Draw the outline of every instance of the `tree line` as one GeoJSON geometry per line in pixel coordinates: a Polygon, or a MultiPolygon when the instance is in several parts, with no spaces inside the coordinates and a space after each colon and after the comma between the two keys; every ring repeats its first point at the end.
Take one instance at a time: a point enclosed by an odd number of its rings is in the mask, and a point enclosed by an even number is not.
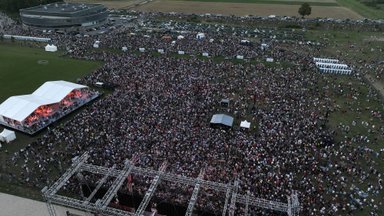
{"type": "Polygon", "coordinates": [[[18,13],[19,9],[31,7],[43,4],[46,4],[56,2],[61,2],[64,0],[0,0],[0,9],[5,12],[10,13],[18,13]]]}

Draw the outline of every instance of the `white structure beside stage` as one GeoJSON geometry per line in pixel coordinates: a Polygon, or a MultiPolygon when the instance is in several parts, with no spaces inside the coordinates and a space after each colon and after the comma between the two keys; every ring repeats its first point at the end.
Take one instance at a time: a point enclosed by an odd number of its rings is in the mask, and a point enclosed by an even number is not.
{"type": "Polygon", "coordinates": [[[58,47],[56,46],[52,44],[53,45],[47,44],[45,47],[45,51],[50,52],[55,52],[59,49],[56,48],[58,47]]]}
{"type": "Polygon", "coordinates": [[[329,73],[336,74],[349,75],[352,73],[352,69],[346,64],[339,63],[339,61],[338,59],[318,58],[314,57],[313,60],[315,62],[316,66],[322,74],[323,73],[329,73]]]}
{"type": "Polygon", "coordinates": [[[0,133],[0,141],[3,142],[9,143],[10,142],[16,139],[16,136],[14,131],[5,129],[0,133]]]}

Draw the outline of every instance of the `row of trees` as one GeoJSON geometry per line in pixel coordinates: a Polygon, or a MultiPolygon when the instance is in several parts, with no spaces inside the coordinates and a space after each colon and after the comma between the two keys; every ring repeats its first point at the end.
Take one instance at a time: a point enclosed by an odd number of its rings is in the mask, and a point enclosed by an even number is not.
{"type": "Polygon", "coordinates": [[[64,0],[0,0],[0,9],[8,13],[18,13],[19,9],[26,8],[39,5],[42,4],[46,4],[56,2],[61,2],[64,0]]]}

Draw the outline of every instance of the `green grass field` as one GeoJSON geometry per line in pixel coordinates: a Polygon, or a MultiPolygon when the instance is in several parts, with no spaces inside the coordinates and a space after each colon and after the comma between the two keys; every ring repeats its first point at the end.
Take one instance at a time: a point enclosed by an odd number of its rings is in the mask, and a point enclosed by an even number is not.
{"type": "Polygon", "coordinates": [[[345,7],[350,9],[354,11],[364,17],[374,19],[384,19],[384,8],[383,4],[379,4],[375,7],[369,6],[365,4],[358,0],[173,0],[176,1],[190,1],[207,2],[242,3],[270,4],[291,5],[300,5],[306,2],[313,6],[336,6],[345,7]]]}
{"type": "MultiPolygon", "coordinates": [[[[384,106],[380,96],[374,97],[375,92],[372,88],[366,81],[350,76],[325,75],[324,79],[328,85],[334,87],[327,90],[326,94],[332,98],[332,105],[340,107],[331,113],[329,117],[328,127],[335,130],[336,134],[334,138],[338,143],[351,137],[358,135],[366,135],[371,143],[357,142],[353,142],[353,147],[366,146],[376,151],[384,148],[384,135],[379,128],[384,128],[384,123],[382,119],[373,116],[371,112],[372,110],[384,113],[384,106]],[[360,93],[358,99],[347,96],[352,95],[356,92],[360,93]],[[341,125],[347,126],[351,129],[347,131],[342,129],[341,125]],[[364,125],[360,122],[368,122],[369,126],[364,125]],[[339,86],[343,89],[343,93],[336,87],[339,86]],[[353,121],[358,122],[354,126],[353,121]]],[[[384,46],[384,41],[372,41],[366,40],[372,37],[379,38],[384,37],[384,33],[380,32],[333,31],[308,31],[305,37],[309,40],[317,40],[328,45],[322,48],[319,53],[323,56],[335,57],[339,58],[356,67],[367,62],[374,62],[380,60],[382,55],[377,52],[378,49],[384,46]]],[[[370,156],[375,162],[375,166],[382,174],[384,171],[384,160],[370,156]]],[[[366,207],[364,210],[353,213],[359,216],[368,215],[371,207],[366,207]]],[[[367,188],[367,182],[360,183],[354,179],[349,180],[354,183],[360,188],[367,188]]],[[[366,164],[366,159],[358,160],[359,166],[367,170],[370,166],[366,164]]],[[[384,191],[371,197],[375,200],[383,200],[384,191]]],[[[384,215],[384,209],[380,208],[379,215],[384,215]]],[[[374,71],[367,71],[374,76],[374,71]]],[[[333,160],[339,160],[336,156],[333,160]]],[[[384,82],[381,83],[384,87],[384,82]]]]}
{"type": "Polygon", "coordinates": [[[343,6],[349,8],[354,11],[367,18],[376,19],[384,19],[384,10],[381,6],[381,8],[376,8],[368,6],[364,4],[357,0],[337,0],[337,3],[341,6],[343,6]]]}
{"type": "Polygon", "coordinates": [[[53,53],[45,52],[43,48],[39,49],[34,48],[22,47],[8,43],[0,43],[0,100],[1,102],[13,95],[25,94],[29,94],[31,93],[42,84],[47,81],[54,80],[76,81],[76,79],[82,77],[93,70],[100,66],[101,62],[95,62],[78,60],[62,57],[60,52],[53,53]],[[48,64],[39,64],[40,59],[48,61],[48,64]]]}
{"type": "Polygon", "coordinates": [[[208,2],[215,2],[234,3],[247,3],[266,4],[275,4],[294,5],[300,5],[306,2],[310,3],[310,5],[315,6],[338,6],[338,4],[336,1],[332,0],[318,1],[320,0],[310,0],[308,1],[302,0],[256,0],[183,0],[185,1],[189,1],[208,2]]]}

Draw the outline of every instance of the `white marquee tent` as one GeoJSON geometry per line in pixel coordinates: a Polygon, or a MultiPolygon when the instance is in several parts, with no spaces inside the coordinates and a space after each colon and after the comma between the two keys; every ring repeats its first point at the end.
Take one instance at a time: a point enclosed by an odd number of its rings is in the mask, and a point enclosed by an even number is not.
{"type": "Polygon", "coordinates": [[[205,38],[205,34],[203,33],[199,33],[196,35],[196,39],[204,39],[205,38]]]}
{"type": "Polygon", "coordinates": [[[43,105],[47,105],[51,104],[58,103],[63,99],[71,92],[76,89],[89,88],[86,86],[64,81],[50,81],[45,83],[36,90],[32,94],[28,95],[13,96],[9,98],[0,105],[0,123],[4,122],[4,117],[6,117],[20,122],[24,120],[31,114],[39,107],[43,105]]]}
{"type": "Polygon", "coordinates": [[[52,44],[53,45],[47,44],[45,47],[45,51],[50,52],[55,52],[59,49],[56,48],[58,47],[56,46],[52,44]]]}
{"type": "Polygon", "coordinates": [[[16,136],[14,131],[5,129],[0,133],[0,141],[8,143],[16,139],[16,136]]]}
{"type": "Polygon", "coordinates": [[[242,121],[241,120],[240,127],[244,128],[248,128],[249,130],[251,123],[246,120],[242,121]]]}
{"type": "Polygon", "coordinates": [[[100,41],[95,41],[95,43],[93,45],[94,48],[99,48],[100,46],[100,41]]]}

